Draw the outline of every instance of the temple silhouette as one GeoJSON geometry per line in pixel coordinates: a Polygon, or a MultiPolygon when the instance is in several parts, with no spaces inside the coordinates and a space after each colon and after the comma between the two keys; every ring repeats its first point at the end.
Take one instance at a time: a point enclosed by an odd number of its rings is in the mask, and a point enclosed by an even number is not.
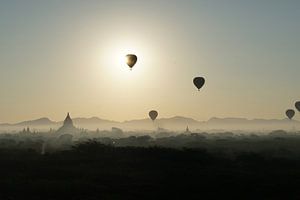
{"type": "Polygon", "coordinates": [[[78,133],[79,131],[79,129],[78,129],[74,126],[73,121],[71,118],[69,113],[67,113],[67,115],[64,121],[63,126],[58,129],[56,133],[61,134],[71,134],[78,133]]]}

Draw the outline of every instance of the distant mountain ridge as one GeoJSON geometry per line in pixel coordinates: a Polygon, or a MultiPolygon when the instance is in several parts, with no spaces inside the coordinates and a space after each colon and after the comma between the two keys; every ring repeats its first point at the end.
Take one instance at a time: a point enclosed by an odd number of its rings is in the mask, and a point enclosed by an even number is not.
{"type": "Polygon", "coordinates": [[[34,120],[20,122],[15,124],[11,124],[13,125],[20,126],[28,126],[43,125],[52,125],[56,123],[56,122],[51,121],[49,118],[42,118],[34,120]]]}
{"type": "Polygon", "coordinates": [[[281,122],[300,122],[296,120],[282,119],[256,119],[238,118],[222,118],[212,117],[206,122],[211,123],[243,123],[249,123],[256,122],[260,123],[265,122],[272,122],[276,123],[281,122]]]}
{"type": "MultiPolygon", "coordinates": [[[[213,117],[206,121],[199,121],[192,118],[185,117],[181,116],[176,116],[168,118],[162,118],[158,119],[154,122],[147,118],[141,119],[130,120],[121,122],[103,119],[98,117],[82,118],[84,117],[77,118],[73,118],[74,125],[79,128],[90,129],[88,130],[104,129],[108,130],[114,127],[118,127],[127,130],[153,130],[159,128],[157,127],[172,130],[184,130],[188,126],[192,129],[208,130],[211,129],[237,130],[244,129],[289,129],[292,125],[295,127],[300,128],[300,122],[296,120],[280,119],[257,119],[235,118],[221,118],[213,117]]],[[[38,119],[25,121],[12,124],[4,123],[0,125],[1,130],[9,129],[13,129],[18,130],[21,128],[29,127],[37,130],[58,129],[63,123],[63,121],[56,122],[49,119],[49,118],[44,117],[38,119]]]]}

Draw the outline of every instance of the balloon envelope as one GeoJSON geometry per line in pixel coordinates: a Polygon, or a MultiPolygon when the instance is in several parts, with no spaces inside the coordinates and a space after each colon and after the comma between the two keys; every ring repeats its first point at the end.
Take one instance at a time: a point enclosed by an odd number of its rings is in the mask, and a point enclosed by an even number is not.
{"type": "Polygon", "coordinates": [[[158,116],[158,112],[154,110],[151,110],[149,113],[149,117],[152,118],[150,119],[154,121],[157,117],[158,116]]]}
{"type": "Polygon", "coordinates": [[[295,111],[291,109],[290,109],[286,111],[286,116],[290,119],[292,119],[294,117],[295,113],[295,111]]]}
{"type": "Polygon", "coordinates": [[[126,54],[126,58],[127,62],[126,60],[128,66],[131,68],[134,68],[132,67],[136,64],[137,60],[137,56],[133,54],[128,54],[127,56],[126,54]]]}
{"type": "Polygon", "coordinates": [[[297,101],[295,104],[296,109],[300,112],[300,101],[297,101]]]}
{"type": "Polygon", "coordinates": [[[195,77],[193,80],[194,85],[196,86],[199,91],[203,86],[205,83],[205,79],[202,77],[195,77]]]}

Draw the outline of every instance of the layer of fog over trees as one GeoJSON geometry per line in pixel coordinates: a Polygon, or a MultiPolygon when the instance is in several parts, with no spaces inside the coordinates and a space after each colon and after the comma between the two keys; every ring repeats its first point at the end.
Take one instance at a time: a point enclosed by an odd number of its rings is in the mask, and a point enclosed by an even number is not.
{"type": "Polygon", "coordinates": [[[151,136],[135,132],[125,133],[141,136],[123,136],[123,132],[117,128],[111,131],[100,131],[80,132],[73,135],[69,134],[60,135],[55,132],[32,132],[28,130],[18,133],[0,135],[0,156],[1,164],[0,199],[53,199],[67,199],[74,196],[78,199],[172,199],[195,199],[207,195],[213,199],[228,197],[232,199],[271,199],[298,199],[299,195],[300,159],[300,132],[294,132],[276,131],[262,135],[252,134],[234,134],[230,132],[218,133],[176,133],[169,132],[164,134],[176,134],[172,136],[161,135],[151,136]]]}
{"type": "Polygon", "coordinates": [[[197,149],[204,149],[213,152],[218,152],[222,155],[230,156],[234,156],[235,152],[256,152],[267,156],[284,157],[300,158],[300,131],[289,132],[282,130],[277,130],[263,133],[261,132],[254,133],[246,132],[219,132],[215,133],[211,132],[190,131],[174,132],[161,130],[150,132],[137,132],[131,131],[125,132],[118,128],[113,128],[109,131],[103,130],[91,131],[80,129],[73,134],[67,133],[59,133],[54,130],[46,132],[36,132],[28,128],[19,132],[11,133],[4,133],[0,134],[0,145],[1,149],[30,150],[34,151],[40,154],[52,153],[58,151],[71,150],[74,146],[88,142],[95,142],[113,147],[156,147],[180,149],[188,148],[197,149]]]}
{"type": "Polygon", "coordinates": [[[1,124],[0,145],[1,149],[30,149],[42,154],[63,150],[71,149],[75,145],[89,141],[94,141],[106,145],[117,147],[152,147],[157,146],[169,148],[201,148],[231,154],[236,151],[256,152],[271,153],[277,156],[283,155],[288,156],[300,154],[300,122],[293,120],[264,120],[258,119],[254,120],[250,120],[238,118],[224,118],[226,119],[213,118],[206,122],[200,122],[189,118],[179,117],[160,119],[153,122],[148,119],[119,122],[104,120],[95,117],[93,118],[83,118],[67,119],[63,122],[53,122],[47,118],[43,118],[36,120],[22,122],[15,124],[1,124]]]}
{"type": "MultiPolygon", "coordinates": [[[[191,118],[177,116],[170,118],[162,118],[158,119],[153,122],[149,119],[143,119],[120,122],[101,119],[96,117],[88,118],[74,118],[73,120],[74,124],[77,128],[91,131],[100,130],[111,130],[112,127],[116,127],[121,129],[124,131],[147,132],[145,133],[152,132],[159,130],[163,130],[169,132],[181,132],[185,130],[187,126],[193,131],[199,132],[203,131],[208,132],[222,132],[226,131],[241,132],[262,132],[278,130],[283,130],[287,131],[300,130],[300,122],[296,120],[282,119],[254,119],[250,120],[243,118],[212,118],[207,121],[198,121],[191,118]]],[[[0,123],[0,133],[14,132],[16,133],[28,127],[32,130],[38,132],[46,132],[50,130],[56,130],[63,125],[63,121],[56,122],[46,118],[41,118],[36,120],[26,121],[12,124],[4,123],[0,123]]]]}
{"type": "MultiPolygon", "coordinates": [[[[300,165],[300,133],[297,121],[278,120],[276,125],[281,124],[285,130],[258,129],[250,131],[246,129],[240,130],[235,129],[231,131],[222,129],[214,130],[195,129],[189,122],[189,129],[183,121],[175,130],[168,126],[162,128],[149,120],[144,121],[153,127],[148,130],[137,130],[121,129],[120,126],[103,129],[91,129],[79,128],[78,120],[67,117],[65,121],[57,126],[47,130],[37,130],[36,121],[27,122],[17,125],[21,130],[2,131],[0,135],[0,158],[1,164],[0,199],[54,199],[67,199],[76,195],[76,199],[197,199],[201,196],[207,195],[214,198],[235,197],[230,199],[275,199],[298,199],[299,195],[300,165]]],[[[231,120],[235,121],[238,119],[226,119],[226,124],[231,120]]],[[[240,119],[251,124],[253,121],[240,119]]],[[[225,119],[214,119],[223,121],[225,119]]]]}

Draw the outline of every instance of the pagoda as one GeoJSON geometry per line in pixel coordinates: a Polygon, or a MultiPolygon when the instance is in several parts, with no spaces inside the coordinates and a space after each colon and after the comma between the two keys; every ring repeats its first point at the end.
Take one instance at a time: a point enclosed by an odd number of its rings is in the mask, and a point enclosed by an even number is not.
{"type": "Polygon", "coordinates": [[[79,132],[79,130],[74,126],[73,121],[71,118],[69,113],[68,113],[64,121],[63,126],[58,129],[56,133],[63,134],[74,134],[79,132]]]}

